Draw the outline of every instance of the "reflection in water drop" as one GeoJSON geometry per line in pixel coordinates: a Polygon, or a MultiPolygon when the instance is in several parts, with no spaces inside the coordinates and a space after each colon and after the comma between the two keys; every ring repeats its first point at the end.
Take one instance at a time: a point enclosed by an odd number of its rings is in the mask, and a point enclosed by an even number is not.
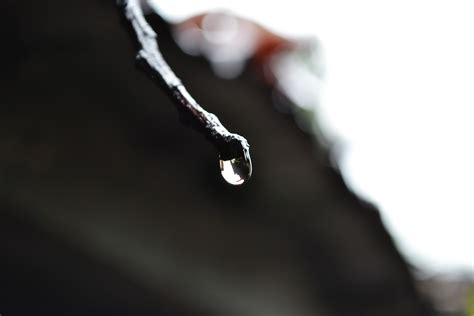
{"type": "Polygon", "coordinates": [[[229,184],[234,185],[240,185],[249,179],[252,173],[252,165],[250,159],[245,159],[244,157],[241,157],[228,160],[219,160],[220,167],[222,176],[229,184]]]}

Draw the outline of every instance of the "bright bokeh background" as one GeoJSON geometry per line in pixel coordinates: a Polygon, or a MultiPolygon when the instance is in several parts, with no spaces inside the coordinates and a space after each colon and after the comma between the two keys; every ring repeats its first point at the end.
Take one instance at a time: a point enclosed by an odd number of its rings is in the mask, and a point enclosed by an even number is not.
{"type": "Polygon", "coordinates": [[[191,15],[214,9],[227,9],[241,16],[253,19],[275,31],[290,37],[317,36],[323,44],[327,66],[326,88],[322,114],[331,133],[340,139],[343,145],[340,165],[346,180],[352,189],[380,207],[385,222],[400,248],[410,261],[424,270],[433,272],[474,271],[474,197],[472,182],[474,178],[474,151],[472,138],[474,134],[474,1],[438,1],[412,0],[386,1],[311,1],[295,0],[289,1],[157,0],[160,12],[171,21],[178,21],[191,15]]]}

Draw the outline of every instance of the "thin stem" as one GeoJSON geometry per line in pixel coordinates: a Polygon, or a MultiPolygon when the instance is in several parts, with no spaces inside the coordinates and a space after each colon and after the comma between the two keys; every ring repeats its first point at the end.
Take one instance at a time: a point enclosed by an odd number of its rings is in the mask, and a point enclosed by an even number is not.
{"type": "Polygon", "coordinates": [[[159,49],[157,42],[157,36],[144,17],[140,2],[140,0],[119,0],[118,2],[123,14],[136,37],[140,49],[137,55],[137,59],[142,67],[149,76],[163,88],[177,108],[183,120],[203,135],[216,147],[219,152],[221,159],[227,160],[242,157],[250,162],[249,145],[246,139],[238,134],[230,133],[220,122],[217,116],[204,110],[192,97],[187,91],[180,80],[174,73],[164,59],[159,49]]]}

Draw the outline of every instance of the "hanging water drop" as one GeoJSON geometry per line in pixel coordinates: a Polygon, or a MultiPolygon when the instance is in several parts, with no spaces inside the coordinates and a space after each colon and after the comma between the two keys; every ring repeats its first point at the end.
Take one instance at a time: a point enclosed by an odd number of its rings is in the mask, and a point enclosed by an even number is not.
{"type": "Polygon", "coordinates": [[[219,163],[221,171],[221,174],[225,181],[232,185],[240,185],[247,181],[250,177],[252,173],[252,164],[250,158],[243,157],[234,158],[229,160],[225,160],[219,159],[219,163]]]}

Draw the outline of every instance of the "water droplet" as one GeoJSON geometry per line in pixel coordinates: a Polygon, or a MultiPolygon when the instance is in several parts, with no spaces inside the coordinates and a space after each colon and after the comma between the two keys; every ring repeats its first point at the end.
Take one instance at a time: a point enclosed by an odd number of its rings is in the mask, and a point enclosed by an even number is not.
{"type": "Polygon", "coordinates": [[[222,177],[231,185],[240,185],[249,179],[252,173],[252,164],[250,158],[240,157],[228,160],[219,159],[219,163],[222,177]]]}

